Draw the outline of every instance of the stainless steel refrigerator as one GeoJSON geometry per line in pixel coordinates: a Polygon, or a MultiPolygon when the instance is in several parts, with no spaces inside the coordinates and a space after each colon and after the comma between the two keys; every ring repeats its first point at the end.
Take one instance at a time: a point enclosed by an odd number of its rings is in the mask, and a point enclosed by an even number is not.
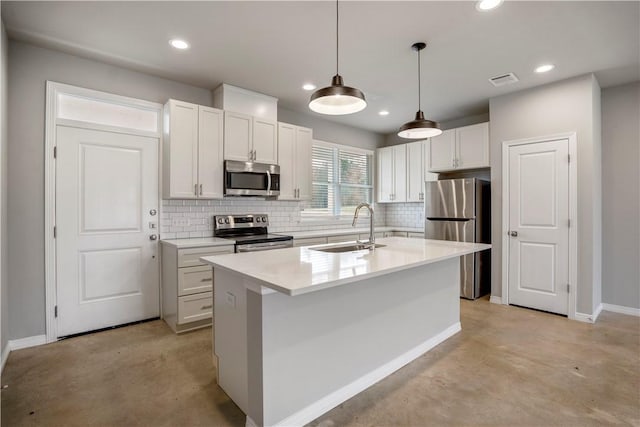
{"type": "MultiPolygon", "coordinates": [[[[472,178],[465,179],[455,179],[426,182],[425,201],[425,238],[430,239],[445,240],[467,242],[490,243],[490,186],[488,181],[472,178]]],[[[475,299],[490,292],[490,250],[486,250],[461,257],[460,276],[460,289],[461,297],[469,299],[475,299]]]]}

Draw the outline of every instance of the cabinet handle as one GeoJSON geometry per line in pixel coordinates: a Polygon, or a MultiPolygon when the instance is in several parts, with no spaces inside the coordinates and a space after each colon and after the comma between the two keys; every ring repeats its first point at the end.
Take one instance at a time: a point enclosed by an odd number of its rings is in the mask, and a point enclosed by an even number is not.
{"type": "Polygon", "coordinates": [[[194,193],[196,197],[198,194],[198,184],[194,184],[194,193]]]}
{"type": "Polygon", "coordinates": [[[201,279],[201,282],[209,282],[213,281],[213,278],[211,277],[207,278],[205,278],[201,279]]]}
{"type": "Polygon", "coordinates": [[[201,197],[203,194],[203,184],[200,184],[199,187],[199,193],[201,197]]]}
{"type": "Polygon", "coordinates": [[[206,306],[202,306],[201,309],[202,310],[210,309],[214,306],[212,305],[204,305],[206,306]]]}

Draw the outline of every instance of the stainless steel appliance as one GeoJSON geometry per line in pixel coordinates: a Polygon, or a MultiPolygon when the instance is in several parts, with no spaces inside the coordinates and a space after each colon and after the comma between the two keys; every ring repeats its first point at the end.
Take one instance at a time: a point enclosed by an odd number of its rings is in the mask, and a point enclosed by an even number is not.
{"type": "Polygon", "coordinates": [[[273,249],[293,247],[293,237],[291,236],[268,233],[268,228],[269,223],[267,214],[249,214],[247,215],[217,215],[213,217],[214,221],[214,236],[224,238],[235,240],[235,253],[270,250],[273,249]]]}
{"type": "MultiPolygon", "coordinates": [[[[425,238],[432,239],[467,242],[490,243],[490,186],[488,181],[481,180],[474,178],[426,182],[425,199],[425,238]]],[[[461,297],[469,299],[476,299],[490,291],[490,250],[486,250],[461,257],[460,280],[460,287],[461,297]]]]}
{"type": "Polygon", "coordinates": [[[257,196],[274,197],[280,195],[280,169],[278,165],[274,165],[250,162],[233,161],[227,160],[224,163],[224,194],[228,196],[257,196]]]}

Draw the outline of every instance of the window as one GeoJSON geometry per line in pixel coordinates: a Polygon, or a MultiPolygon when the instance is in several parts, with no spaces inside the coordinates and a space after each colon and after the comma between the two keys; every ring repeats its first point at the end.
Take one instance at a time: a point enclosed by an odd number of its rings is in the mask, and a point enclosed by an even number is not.
{"type": "Polygon", "coordinates": [[[352,147],[315,141],[312,150],[312,200],[304,212],[304,216],[329,216],[338,217],[342,215],[353,215],[355,208],[359,203],[366,202],[371,203],[373,199],[372,170],[373,152],[352,147]]]}

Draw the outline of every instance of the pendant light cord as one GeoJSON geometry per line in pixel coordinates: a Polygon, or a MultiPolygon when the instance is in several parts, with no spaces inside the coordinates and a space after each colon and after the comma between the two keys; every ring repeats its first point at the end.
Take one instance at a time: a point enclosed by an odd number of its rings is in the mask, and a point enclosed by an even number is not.
{"type": "Polygon", "coordinates": [[[339,21],[339,8],[338,1],[340,0],[336,0],[336,75],[340,74],[339,73],[339,21]]]}
{"type": "Polygon", "coordinates": [[[421,67],[420,54],[420,50],[417,51],[418,55],[418,104],[418,111],[422,110],[421,109],[421,67]]]}

